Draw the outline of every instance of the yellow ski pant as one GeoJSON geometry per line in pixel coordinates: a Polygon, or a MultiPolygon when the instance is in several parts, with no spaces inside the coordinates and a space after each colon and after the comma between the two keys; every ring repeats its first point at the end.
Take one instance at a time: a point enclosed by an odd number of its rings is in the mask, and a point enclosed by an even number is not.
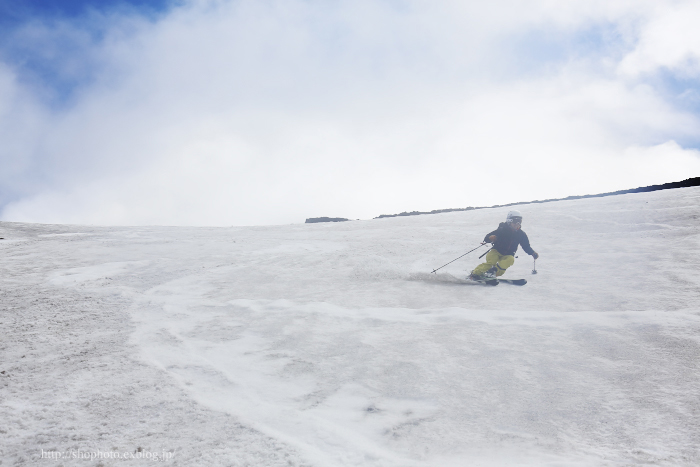
{"type": "Polygon", "coordinates": [[[514,264],[514,255],[501,255],[496,249],[492,249],[485,255],[485,262],[476,267],[472,272],[472,274],[479,275],[484,273],[494,266],[497,266],[497,276],[501,276],[505,273],[506,269],[514,264]]]}

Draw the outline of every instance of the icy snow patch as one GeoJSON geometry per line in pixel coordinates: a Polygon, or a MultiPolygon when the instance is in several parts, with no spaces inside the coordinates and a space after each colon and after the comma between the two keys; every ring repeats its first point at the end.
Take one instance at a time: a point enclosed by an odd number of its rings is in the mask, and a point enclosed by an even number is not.
{"type": "Polygon", "coordinates": [[[3,236],[28,240],[2,244],[0,287],[7,344],[0,346],[0,417],[8,463],[32,462],[40,448],[162,447],[174,450],[183,465],[263,465],[422,466],[445,465],[698,465],[700,461],[697,389],[700,385],[700,316],[696,307],[700,296],[700,188],[523,206],[525,229],[539,254],[538,275],[531,275],[533,260],[521,251],[506,277],[529,279],[526,287],[469,285],[466,276],[480,260],[471,254],[430,275],[430,271],[473,248],[505,217],[506,208],[336,224],[226,228],[74,228],[92,235],[56,236],[57,226],[1,224],[3,236]]]}

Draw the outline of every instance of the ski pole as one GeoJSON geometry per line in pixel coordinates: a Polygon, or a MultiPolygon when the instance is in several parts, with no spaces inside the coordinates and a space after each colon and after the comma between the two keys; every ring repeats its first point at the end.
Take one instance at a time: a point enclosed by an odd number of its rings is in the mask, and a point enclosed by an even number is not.
{"type": "Polygon", "coordinates": [[[533,267],[532,274],[536,274],[538,273],[536,269],[536,259],[533,258],[533,267]]]}
{"type": "Polygon", "coordinates": [[[479,257],[478,259],[480,259],[493,249],[493,247],[492,247],[479,257]]]}
{"type": "Polygon", "coordinates": [[[456,258],[453,260],[438,268],[434,269],[431,273],[435,273],[438,270],[448,265],[466,255],[487,244],[485,243],[481,243],[479,246],[471,250],[457,258],[456,258]]]}

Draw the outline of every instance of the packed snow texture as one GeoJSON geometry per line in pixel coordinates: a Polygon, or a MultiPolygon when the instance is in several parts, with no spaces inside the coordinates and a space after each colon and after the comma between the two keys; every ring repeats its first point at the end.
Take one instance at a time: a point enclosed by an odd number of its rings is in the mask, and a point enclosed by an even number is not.
{"type": "MultiPolygon", "coordinates": [[[[529,279],[527,286],[485,286],[464,280],[485,247],[430,275],[431,271],[474,247],[506,217],[507,208],[339,223],[223,228],[66,226],[0,223],[2,330],[0,372],[0,465],[95,465],[87,461],[41,459],[42,451],[143,451],[172,453],[169,465],[302,466],[543,466],[700,465],[700,187],[519,206],[532,246],[541,256],[532,275],[533,259],[521,251],[505,277],[529,279]]],[[[102,465],[154,465],[152,460],[101,460],[102,465]]]]}

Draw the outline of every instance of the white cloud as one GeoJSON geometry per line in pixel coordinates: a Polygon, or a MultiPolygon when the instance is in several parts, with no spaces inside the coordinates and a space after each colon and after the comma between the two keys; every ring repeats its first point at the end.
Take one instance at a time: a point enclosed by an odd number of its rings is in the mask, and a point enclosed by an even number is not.
{"type": "Polygon", "coordinates": [[[697,23],[700,16],[700,2],[693,0],[682,2],[662,2],[654,8],[654,14],[647,18],[641,30],[639,40],[634,50],[625,57],[620,64],[619,68],[622,73],[632,75],[651,72],[663,67],[673,71],[686,78],[697,78],[700,74],[700,29],[697,23]]]}
{"type": "MultiPolygon", "coordinates": [[[[367,218],[382,213],[490,204],[608,191],[683,179],[700,173],[699,155],[670,141],[697,138],[698,117],[674,108],[649,86],[614,74],[621,52],[636,37],[633,25],[643,25],[655,8],[639,2],[562,3],[478,2],[209,2],[193,2],[153,24],[127,18],[116,21],[103,42],[92,46],[102,64],[96,81],[80,90],[73,105],[58,112],[17,103],[18,85],[0,85],[0,103],[11,100],[2,122],[14,121],[15,112],[27,116],[5,134],[15,145],[2,159],[29,161],[13,177],[35,181],[34,188],[4,208],[3,220],[115,224],[190,224],[231,225],[297,222],[323,215],[367,218]],[[518,66],[516,56],[526,45],[514,43],[532,29],[551,30],[556,38],[614,21],[623,37],[612,55],[597,51],[591,56],[570,57],[547,64],[531,61],[518,66]]],[[[0,77],[12,75],[6,67],[0,77]]]]}
{"type": "Polygon", "coordinates": [[[0,162],[2,166],[0,173],[0,199],[5,200],[11,195],[19,196],[33,192],[33,179],[38,176],[33,172],[36,164],[36,142],[40,137],[41,131],[48,117],[45,112],[29,92],[18,85],[15,73],[8,67],[0,62],[0,162]]]}

